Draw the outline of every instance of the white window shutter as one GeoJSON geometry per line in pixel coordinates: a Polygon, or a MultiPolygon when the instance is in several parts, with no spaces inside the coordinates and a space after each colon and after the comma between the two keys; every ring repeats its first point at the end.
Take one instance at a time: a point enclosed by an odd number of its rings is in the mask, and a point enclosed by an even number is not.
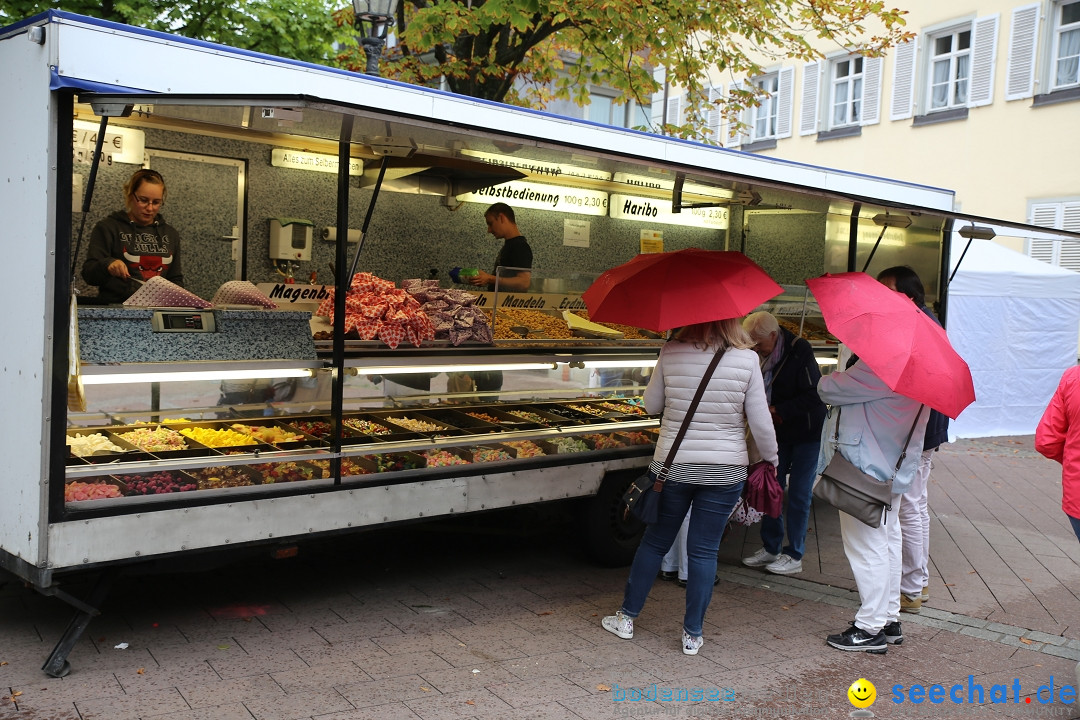
{"type": "Polygon", "coordinates": [[[780,69],[778,76],[777,121],[777,139],[788,138],[792,136],[793,116],[793,99],[794,67],[785,67],[780,69]]]}
{"type": "Polygon", "coordinates": [[[1036,3],[1015,8],[1012,12],[1007,62],[1005,100],[1009,101],[1032,97],[1034,93],[1034,82],[1037,38],[1040,10],[1040,4],[1036,3]]]}
{"type": "Polygon", "coordinates": [[[913,113],[913,106],[916,68],[917,38],[910,41],[896,46],[893,65],[892,89],[890,113],[890,120],[895,121],[910,118],[913,113]]]}
{"type": "Polygon", "coordinates": [[[994,80],[994,73],[996,66],[996,55],[999,13],[976,19],[973,24],[971,79],[968,102],[968,107],[978,107],[991,104],[993,100],[994,80]]]}
{"type": "Polygon", "coordinates": [[[1031,205],[1030,216],[1030,224],[1041,227],[1055,228],[1059,228],[1059,212],[1061,208],[1061,203],[1040,203],[1031,205]]]}
{"type": "Polygon", "coordinates": [[[682,124],[682,95],[669,95],[667,106],[667,124],[678,126],[682,124]]]}
{"type": "MultiPolygon", "coordinates": [[[[727,139],[725,146],[729,148],[737,148],[741,146],[743,137],[743,133],[738,131],[735,122],[729,122],[726,135],[727,139]]],[[[743,88],[744,83],[737,82],[732,84],[731,90],[738,90],[743,88]]],[[[738,114],[737,119],[742,121],[746,116],[747,112],[745,109],[738,114]]]]}
{"type": "MultiPolygon", "coordinates": [[[[1062,203],[1041,203],[1032,205],[1030,211],[1030,224],[1041,227],[1054,228],[1060,228],[1062,203]]],[[[1051,240],[1028,239],[1028,254],[1033,258],[1053,265],[1057,264],[1056,251],[1057,241],[1051,240]]]]}
{"type": "MultiPolygon", "coordinates": [[[[1080,242],[1062,240],[1060,251],[1060,266],[1075,271],[1080,273],[1080,242]]],[[[1068,202],[1063,204],[1062,223],[1061,229],[1073,232],[1080,232],[1080,202],[1068,202]]]]}
{"type": "Polygon", "coordinates": [[[722,105],[717,103],[723,103],[724,98],[723,91],[723,85],[709,85],[708,94],[709,108],[707,114],[707,139],[723,144],[725,139],[722,132],[722,105]]]}
{"type": "Polygon", "coordinates": [[[878,124],[880,120],[881,88],[881,78],[882,58],[878,57],[864,58],[863,65],[863,88],[861,108],[862,114],[861,126],[878,124]]]}
{"type": "Polygon", "coordinates": [[[808,62],[803,67],[802,93],[800,111],[800,135],[816,134],[819,114],[819,101],[818,96],[820,81],[820,68],[818,62],[808,62]]]}
{"type": "Polygon", "coordinates": [[[1061,229],[1076,233],[1080,233],[1080,202],[1067,202],[1063,204],[1062,224],[1061,229]]]}

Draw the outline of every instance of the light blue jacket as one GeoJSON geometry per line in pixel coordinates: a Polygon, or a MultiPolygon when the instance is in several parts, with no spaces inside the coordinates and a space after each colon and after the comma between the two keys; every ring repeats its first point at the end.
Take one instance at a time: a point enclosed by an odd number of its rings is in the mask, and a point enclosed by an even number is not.
{"type": "Polygon", "coordinates": [[[884,482],[893,477],[893,494],[901,494],[908,489],[918,467],[929,411],[918,402],[893,391],[860,360],[848,370],[827,375],[818,382],[818,395],[830,408],[829,416],[822,430],[822,440],[817,473],[821,473],[828,464],[837,445],[835,434],[837,414],[840,409],[839,450],[844,457],[861,470],[884,482]],[[904,461],[894,478],[895,466],[918,413],[918,420],[907,444],[904,461]]]}

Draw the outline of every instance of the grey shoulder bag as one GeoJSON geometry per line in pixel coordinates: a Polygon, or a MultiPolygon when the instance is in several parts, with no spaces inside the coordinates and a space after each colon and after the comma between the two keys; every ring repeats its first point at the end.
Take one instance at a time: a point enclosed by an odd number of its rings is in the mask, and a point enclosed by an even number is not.
{"type": "Polygon", "coordinates": [[[920,406],[891,477],[887,482],[883,482],[861,470],[844,457],[839,450],[839,428],[841,407],[837,411],[837,420],[833,437],[834,453],[831,461],[823,471],[812,492],[814,497],[846,513],[873,528],[880,527],[885,511],[891,510],[891,501],[893,481],[906,456],[906,449],[923,410],[920,406]]]}

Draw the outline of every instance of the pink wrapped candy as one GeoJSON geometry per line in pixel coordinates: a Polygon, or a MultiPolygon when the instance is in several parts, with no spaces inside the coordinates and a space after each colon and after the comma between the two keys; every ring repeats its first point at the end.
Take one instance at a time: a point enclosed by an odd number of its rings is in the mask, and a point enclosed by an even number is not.
{"type": "Polygon", "coordinates": [[[155,276],[146,281],[134,294],[124,301],[123,305],[141,307],[160,307],[193,308],[203,309],[211,307],[211,303],[160,276],[155,276]]]}
{"type": "Polygon", "coordinates": [[[212,299],[213,305],[223,305],[227,304],[255,306],[270,309],[275,309],[279,306],[249,281],[235,280],[227,282],[220,286],[212,299]]]}

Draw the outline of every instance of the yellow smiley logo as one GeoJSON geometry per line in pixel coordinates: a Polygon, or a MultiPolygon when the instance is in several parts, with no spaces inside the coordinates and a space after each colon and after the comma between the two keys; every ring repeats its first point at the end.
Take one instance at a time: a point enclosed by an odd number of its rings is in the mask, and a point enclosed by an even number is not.
{"type": "Polygon", "coordinates": [[[876,688],[872,683],[864,678],[860,678],[851,685],[848,689],[848,696],[849,700],[854,707],[861,709],[865,709],[874,703],[876,699],[876,688]]]}

